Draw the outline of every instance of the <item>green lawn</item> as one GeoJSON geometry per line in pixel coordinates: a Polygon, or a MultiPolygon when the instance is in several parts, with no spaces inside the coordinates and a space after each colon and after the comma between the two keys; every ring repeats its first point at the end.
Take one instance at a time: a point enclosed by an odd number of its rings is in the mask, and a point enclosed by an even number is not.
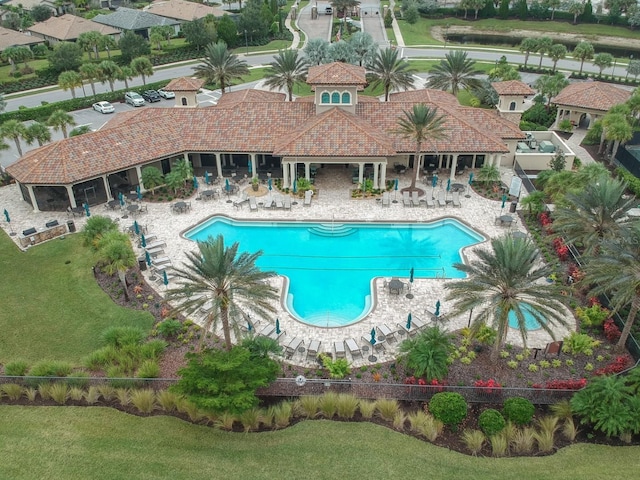
{"type": "Polygon", "coordinates": [[[3,465],[0,477],[14,480],[43,478],[86,479],[207,479],[304,479],[388,479],[433,478],[441,480],[494,479],[544,480],[561,478],[565,480],[616,479],[630,478],[640,466],[640,447],[611,447],[591,445],[574,445],[552,456],[498,459],[470,457],[438,447],[374,424],[320,421],[307,421],[281,431],[255,434],[229,433],[187,423],[175,418],[162,416],[143,418],[128,415],[109,408],[0,406],[0,457],[3,465]]]}
{"type": "Polygon", "coordinates": [[[0,233],[0,290],[2,297],[0,312],[0,364],[20,358],[32,362],[42,359],[52,359],[79,362],[82,357],[100,346],[99,337],[102,331],[112,325],[136,325],[148,330],[152,327],[153,319],[149,312],[133,311],[119,307],[98,287],[93,277],[91,267],[95,262],[92,254],[88,249],[81,247],[80,235],[69,235],[63,240],[53,240],[22,253],[6,235],[0,233]]]}

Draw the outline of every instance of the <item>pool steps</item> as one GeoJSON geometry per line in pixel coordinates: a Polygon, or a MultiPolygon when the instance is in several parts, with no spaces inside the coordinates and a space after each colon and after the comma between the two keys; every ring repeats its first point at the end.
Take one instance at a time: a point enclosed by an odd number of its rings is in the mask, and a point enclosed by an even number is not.
{"type": "Polygon", "coordinates": [[[334,236],[339,237],[343,237],[351,235],[357,231],[356,229],[351,227],[344,224],[321,224],[307,229],[312,234],[320,236],[329,237],[334,236]]]}

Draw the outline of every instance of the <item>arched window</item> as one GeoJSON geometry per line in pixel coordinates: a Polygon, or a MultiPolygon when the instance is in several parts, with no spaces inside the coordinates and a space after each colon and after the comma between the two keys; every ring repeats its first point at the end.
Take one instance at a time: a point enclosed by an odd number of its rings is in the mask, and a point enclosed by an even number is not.
{"type": "Polygon", "coordinates": [[[509,108],[510,111],[514,111],[516,108],[516,102],[514,101],[510,103],[509,108]]]}
{"type": "Polygon", "coordinates": [[[338,92],[333,92],[331,96],[331,103],[335,104],[339,104],[340,102],[340,93],[338,92]]]}
{"type": "Polygon", "coordinates": [[[186,106],[188,105],[188,101],[186,97],[181,97],[181,102],[182,106],[186,106]]]}
{"type": "Polygon", "coordinates": [[[330,103],[330,94],[327,92],[323,92],[321,96],[321,103],[330,103]]]}
{"type": "Polygon", "coordinates": [[[343,92],[342,95],[342,103],[345,104],[350,104],[351,102],[350,97],[350,93],[348,92],[343,92]]]}

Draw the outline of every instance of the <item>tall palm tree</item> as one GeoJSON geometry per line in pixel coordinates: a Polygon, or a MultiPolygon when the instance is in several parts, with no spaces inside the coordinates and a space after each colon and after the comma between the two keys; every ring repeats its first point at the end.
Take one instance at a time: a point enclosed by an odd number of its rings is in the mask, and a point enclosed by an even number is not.
{"type": "Polygon", "coordinates": [[[292,100],[294,83],[305,81],[308,69],[305,59],[298,55],[298,50],[288,49],[290,50],[281,51],[274,57],[274,61],[270,63],[265,75],[265,85],[271,89],[280,89],[285,88],[288,94],[288,98],[291,103],[292,100]]]}
{"type": "Polygon", "coordinates": [[[29,145],[32,145],[34,141],[37,141],[38,145],[42,146],[46,143],[51,141],[52,136],[50,131],[48,127],[44,124],[40,122],[34,122],[26,128],[26,132],[25,139],[29,145]]]}
{"type": "Polygon", "coordinates": [[[385,101],[389,100],[389,93],[391,89],[402,89],[406,90],[413,87],[415,70],[411,69],[409,63],[405,60],[398,57],[400,51],[387,48],[382,50],[378,50],[374,60],[370,68],[370,73],[373,79],[371,83],[373,88],[382,85],[385,93],[385,101]]]}
{"type": "Polygon", "coordinates": [[[403,111],[404,117],[398,118],[396,129],[392,132],[400,135],[405,138],[410,138],[416,142],[416,151],[414,159],[414,165],[415,175],[413,175],[410,187],[410,191],[416,190],[416,184],[420,170],[421,151],[423,142],[443,139],[447,137],[444,125],[445,121],[445,116],[438,116],[437,108],[432,109],[424,104],[418,104],[413,106],[412,112],[403,111]]]}
{"type": "MultiPolygon", "coordinates": [[[[206,317],[205,331],[209,332],[210,328],[220,322],[223,331],[226,348],[231,349],[231,329],[238,335],[238,323],[244,322],[244,311],[250,311],[259,317],[266,318],[276,310],[271,302],[277,299],[276,290],[266,282],[276,273],[269,271],[261,271],[255,264],[262,252],[252,253],[238,253],[239,245],[236,241],[229,249],[225,247],[223,238],[220,234],[217,238],[210,237],[206,242],[198,242],[198,252],[187,252],[187,261],[182,268],[174,268],[179,286],[168,291],[167,298],[179,303],[175,310],[189,314],[210,303],[212,307],[206,317]]],[[[200,343],[202,346],[203,336],[200,343]]]]}
{"type": "Polygon", "coordinates": [[[526,69],[529,57],[531,53],[536,50],[537,46],[537,39],[532,37],[528,37],[523,40],[520,45],[519,50],[525,55],[524,62],[524,68],[526,69]]]}
{"type": "Polygon", "coordinates": [[[209,83],[215,83],[219,85],[223,94],[227,86],[235,79],[239,79],[243,76],[249,73],[248,65],[246,61],[242,60],[236,55],[231,53],[223,41],[210,44],[205,48],[204,65],[200,65],[193,67],[196,77],[203,78],[209,83]]]}
{"type": "Polygon", "coordinates": [[[306,60],[309,65],[319,65],[328,61],[329,59],[329,43],[327,40],[318,38],[308,40],[306,45],[303,50],[306,60]]]}
{"type": "Polygon", "coordinates": [[[57,131],[62,131],[64,138],[68,138],[68,127],[77,125],[73,117],[62,109],[58,109],[53,112],[47,120],[47,124],[52,127],[57,131]]]}
{"type": "Polygon", "coordinates": [[[79,70],[81,75],[84,79],[89,81],[91,85],[92,91],[94,97],[96,96],[95,85],[95,80],[100,76],[100,70],[97,64],[91,63],[86,63],[81,66],[79,70]]]}
{"type": "Polygon", "coordinates": [[[627,198],[623,197],[627,187],[627,183],[611,177],[602,177],[595,183],[587,184],[583,189],[576,192],[570,192],[565,195],[566,206],[559,206],[554,213],[554,228],[558,234],[563,236],[564,240],[568,243],[583,245],[585,249],[584,256],[590,256],[598,253],[602,241],[618,237],[621,231],[621,227],[627,220],[626,211],[635,205],[636,201],[635,197],[627,198]]]}
{"type": "Polygon", "coordinates": [[[617,345],[622,348],[625,344],[640,308],[640,222],[636,221],[622,230],[620,237],[606,240],[603,242],[601,255],[592,258],[587,262],[586,277],[588,282],[597,285],[592,292],[595,296],[605,292],[611,294],[611,304],[616,312],[629,305],[630,307],[621,336],[617,345]]]}
{"type": "Polygon", "coordinates": [[[137,264],[137,260],[132,248],[129,237],[125,234],[116,230],[110,230],[101,237],[98,241],[98,253],[104,263],[104,272],[110,275],[117,274],[122,285],[125,299],[128,301],[129,297],[126,279],[126,272],[137,264]]]}
{"type": "Polygon", "coordinates": [[[373,39],[369,33],[363,32],[357,32],[352,35],[349,41],[352,45],[354,52],[357,57],[359,66],[369,66],[375,58],[376,54],[379,50],[378,44],[373,39]]]}
{"type": "Polygon", "coordinates": [[[475,252],[479,258],[466,264],[456,263],[454,267],[467,275],[466,279],[449,283],[444,287],[450,292],[446,299],[454,301],[453,314],[458,315],[473,310],[475,316],[472,322],[472,330],[477,331],[483,324],[490,325],[497,330],[496,341],[490,358],[495,362],[506,340],[509,326],[509,315],[512,311],[518,323],[518,328],[525,344],[527,337],[525,318],[527,314],[554,339],[553,327],[556,323],[566,327],[566,322],[561,313],[563,311],[562,296],[555,284],[548,284],[543,280],[552,272],[549,267],[540,263],[538,250],[530,240],[505,236],[491,240],[492,251],[478,248],[475,252]]]}
{"type": "Polygon", "coordinates": [[[553,40],[549,37],[543,37],[545,36],[539,38],[537,43],[536,52],[540,54],[539,67],[537,68],[542,69],[542,61],[545,54],[548,53],[553,45],[553,40]]]}
{"type": "Polygon", "coordinates": [[[581,61],[580,66],[579,75],[582,75],[583,67],[585,60],[593,59],[594,52],[594,48],[592,44],[588,42],[582,41],[577,44],[572,53],[573,57],[578,59],[581,61]]]}
{"type": "Polygon", "coordinates": [[[482,72],[474,69],[475,61],[467,57],[467,52],[456,50],[445,55],[445,59],[441,60],[439,64],[434,66],[429,72],[430,76],[427,82],[428,87],[447,91],[450,90],[453,95],[457,95],[461,87],[465,89],[476,88],[480,85],[480,80],[474,77],[482,72]]]}
{"type": "Polygon", "coordinates": [[[61,73],[58,78],[58,84],[64,91],[71,90],[72,98],[76,99],[75,88],[83,86],[82,76],[78,72],[70,70],[61,73]]]}
{"type": "Polygon", "coordinates": [[[112,93],[114,90],[114,82],[117,80],[121,73],[120,68],[116,63],[110,60],[103,60],[99,65],[100,70],[102,74],[103,81],[108,81],[112,93]]]}
{"type": "Polygon", "coordinates": [[[146,57],[139,57],[131,60],[130,67],[133,72],[141,77],[143,81],[143,85],[146,85],[146,77],[153,75],[154,72],[152,62],[146,57]]]}
{"type": "Polygon", "coordinates": [[[550,47],[548,53],[553,63],[552,73],[555,73],[558,61],[565,58],[568,52],[567,48],[562,44],[555,44],[550,47]]]}
{"type": "Polygon", "coordinates": [[[16,120],[8,120],[0,125],[0,137],[14,140],[14,141],[20,157],[23,155],[22,146],[20,140],[22,138],[26,138],[27,133],[26,128],[23,123],[16,120]]]}
{"type": "Polygon", "coordinates": [[[135,74],[131,68],[132,67],[126,66],[124,66],[120,68],[120,69],[117,76],[117,80],[123,81],[125,83],[125,87],[128,91],[129,87],[129,83],[128,82],[134,78],[135,74]]]}

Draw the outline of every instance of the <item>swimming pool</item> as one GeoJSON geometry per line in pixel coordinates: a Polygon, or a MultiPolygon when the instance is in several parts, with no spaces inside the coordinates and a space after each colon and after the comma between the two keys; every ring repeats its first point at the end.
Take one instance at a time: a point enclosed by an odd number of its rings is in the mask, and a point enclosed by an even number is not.
{"type": "Polygon", "coordinates": [[[426,224],[333,222],[325,223],[301,222],[241,221],[219,216],[215,216],[185,233],[186,238],[197,241],[204,241],[211,236],[223,235],[227,246],[239,241],[241,251],[251,252],[264,251],[256,265],[265,270],[272,270],[290,279],[285,304],[290,313],[299,320],[310,325],[329,327],[345,326],[357,322],[370,312],[372,306],[371,281],[377,277],[399,277],[407,279],[412,267],[416,278],[460,278],[464,275],[452,267],[453,263],[461,262],[460,249],[484,241],[483,236],[454,219],[446,219],[426,224]]]}
{"type": "MultiPolygon", "coordinates": [[[[524,315],[525,323],[525,327],[527,331],[531,331],[538,330],[542,328],[538,322],[534,318],[528,306],[524,305],[522,308],[524,315]]],[[[509,327],[514,329],[518,329],[518,324],[516,316],[514,312],[510,310],[508,317],[509,327]]]]}

